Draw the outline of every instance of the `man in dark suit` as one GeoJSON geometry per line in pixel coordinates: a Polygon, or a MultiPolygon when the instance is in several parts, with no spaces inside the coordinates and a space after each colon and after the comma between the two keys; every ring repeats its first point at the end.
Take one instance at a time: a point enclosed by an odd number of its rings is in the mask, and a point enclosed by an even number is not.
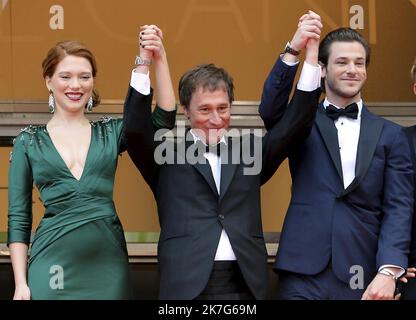
{"type": "Polygon", "coordinates": [[[296,90],[290,107],[264,137],[251,135],[227,137],[234,92],[233,80],[226,71],[211,64],[198,66],[182,75],[179,86],[180,102],[191,126],[184,139],[173,144],[166,140],[157,142],[153,135],[151,117],[151,105],[152,95],[143,95],[130,87],[125,105],[125,132],[130,156],[151,188],[156,199],[161,230],[158,248],[158,256],[160,272],[160,283],[159,298],[165,299],[265,299],[269,297],[269,283],[267,265],[267,253],[263,236],[260,199],[260,188],[274,173],[287,154],[288,148],[294,143],[298,143],[308,135],[312,125],[318,103],[319,94],[318,83],[312,91],[296,90]],[[221,151],[219,155],[211,150],[215,147],[221,151]],[[248,161],[254,150],[254,156],[248,161]]]}
{"type": "MultiPolygon", "coordinates": [[[[319,54],[326,97],[318,108],[314,125],[307,139],[293,146],[289,155],[289,162],[292,179],[292,196],[285,219],[274,268],[279,272],[279,297],[285,299],[392,299],[395,289],[395,280],[405,272],[409,249],[410,231],[413,209],[413,193],[412,166],[409,147],[401,127],[370,112],[362,101],[361,90],[365,82],[370,55],[368,43],[364,38],[352,29],[342,28],[329,33],[320,43],[319,54]]],[[[284,60],[303,48],[295,33],[292,43],[292,53],[288,52],[276,64],[265,83],[262,99],[259,110],[267,128],[271,128],[285,108],[296,71],[297,65],[287,65],[284,60]],[[279,78],[277,86],[275,78],[279,78]]]]}
{"type": "MultiPolygon", "coordinates": [[[[409,262],[409,267],[407,271],[406,277],[404,277],[400,280],[408,284],[403,285],[401,297],[402,300],[416,300],[416,237],[416,219],[413,219],[412,228],[412,234],[410,247],[409,262]]],[[[407,135],[412,155],[413,167],[415,171],[416,165],[416,125],[406,128],[405,131],[407,135]]],[[[412,88],[415,95],[416,95],[416,58],[411,68],[410,72],[412,80],[412,88]]],[[[416,199],[416,188],[414,191],[414,199],[416,199]]],[[[416,172],[414,172],[414,181],[416,181],[416,172]]],[[[414,203],[414,207],[416,207],[416,203],[414,203]]]]}

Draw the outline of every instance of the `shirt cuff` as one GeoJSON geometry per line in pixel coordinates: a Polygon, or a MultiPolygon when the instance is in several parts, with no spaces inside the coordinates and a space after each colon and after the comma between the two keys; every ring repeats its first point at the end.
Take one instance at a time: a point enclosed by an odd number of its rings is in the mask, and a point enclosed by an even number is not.
{"type": "Polygon", "coordinates": [[[399,271],[394,271],[396,275],[396,279],[397,279],[403,275],[406,271],[406,270],[399,266],[391,265],[383,265],[377,270],[380,271],[385,268],[397,268],[401,270],[399,271]]]}
{"type": "Polygon", "coordinates": [[[321,81],[321,67],[320,65],[314,66],[310,64],[305,61],[303,65],[300,77],[297,85],[297,89],[304,91],[310,92],[315,90],[320,87],[321,81]]]}
{"type": "Polygon", "coordinates": [[[136,73],[134,69],[132,72],[130,84],[133,88],[141,94],[144,95],[149,95],[150,93],[150,80],[149,73],[145,74],[143,73],[137,72],[136,73]]]}
{"type": "Polygon", "coordinates": [[[281,54],[280,57],[281,61],[287,65],[290,66],[294,66],[298,64],[299,62],[299,60],[298,60],[294,62],[285,61],[283,58],[284,54],[281,54]]]}

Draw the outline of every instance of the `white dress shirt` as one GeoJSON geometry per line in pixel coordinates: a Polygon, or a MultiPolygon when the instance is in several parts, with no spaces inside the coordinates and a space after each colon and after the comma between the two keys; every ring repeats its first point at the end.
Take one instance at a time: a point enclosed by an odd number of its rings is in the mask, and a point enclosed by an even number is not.
{"type": "MultiPolygon", "coordinates": [[[[357,119],[353,119],[345,116],[340,116],[334,123],[337,129],[338,136],[338,140],[341,162],[342,167],[344,190],[348,187],[355,178],[355,172],[357,152],[359,138],[360,132],[361,118],[362,104],[362,100],[357,102],[358,110],[358,114],[357,119]]],[[[328,107],[330,103],[339,109],[339,107],[329,101],[326,97],[323,103],[324,108],[328,107]]]]}
{"type": "MultiPolygon", "coordinates": [[[[218,245],[214,261],[225,261],[237,260],[231,245],[230,241],[226,232],[223,228],[218,245]]],[[[204,156],[210,164],[211,170],[216,186],[218,194],[220,194],[221,168],[221,159],[218,155],[211,152],[205,152],[204,156]]],[[[206,145],[197,135],[192,129],[190,131],[193,137],[195,142],[199,140],[206,145]]],[[[225,138],[223,135],[219,143],[227,143],[225,138]]]]}

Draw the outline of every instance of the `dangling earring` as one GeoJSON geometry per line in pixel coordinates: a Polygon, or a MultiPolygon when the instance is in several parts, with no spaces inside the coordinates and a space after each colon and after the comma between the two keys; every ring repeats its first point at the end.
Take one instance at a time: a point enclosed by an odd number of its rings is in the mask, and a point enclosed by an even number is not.
{"type": "Polygon", "coordinates": [[[87,106],[87,110],[88,112],[92,112],[93,104],[93,100],[92,95],[88,100],[87,106]]]}
{"type": "Polygon", "coordinates": [[[48,103],[49,107],[49,112],[53,114],[55,110],[55,102],[52,90],[49,90],[49,99],[48,103]]]}

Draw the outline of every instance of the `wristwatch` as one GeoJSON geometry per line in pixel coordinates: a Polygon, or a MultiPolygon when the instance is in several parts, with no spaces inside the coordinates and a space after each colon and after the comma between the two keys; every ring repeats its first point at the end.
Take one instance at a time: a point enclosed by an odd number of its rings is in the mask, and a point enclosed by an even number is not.
{"type": "Polygon", "coordinates": [[[145,66],[150,66],[151,64],[151,60],[145,59],[144,59],[138,55],[137,54],[135,61],[135,65],[138,66],[144,65],[145,66]]]}
{"type": "Polygon", "coordinates": [[[392,277],[396,282],[397,278],[396,274],[392,271],[388,269],[384,268],[380,270],[379,269],[378,273],[388,276],[392,277]]]}
{"type": "Polygon", "coordinates": [[[298,56],[300,53],[301,52],[294,49],[290,46],[290,42],[287,42],[287,43],[282,54],[289,53],[295,56],[298,56]]]}

